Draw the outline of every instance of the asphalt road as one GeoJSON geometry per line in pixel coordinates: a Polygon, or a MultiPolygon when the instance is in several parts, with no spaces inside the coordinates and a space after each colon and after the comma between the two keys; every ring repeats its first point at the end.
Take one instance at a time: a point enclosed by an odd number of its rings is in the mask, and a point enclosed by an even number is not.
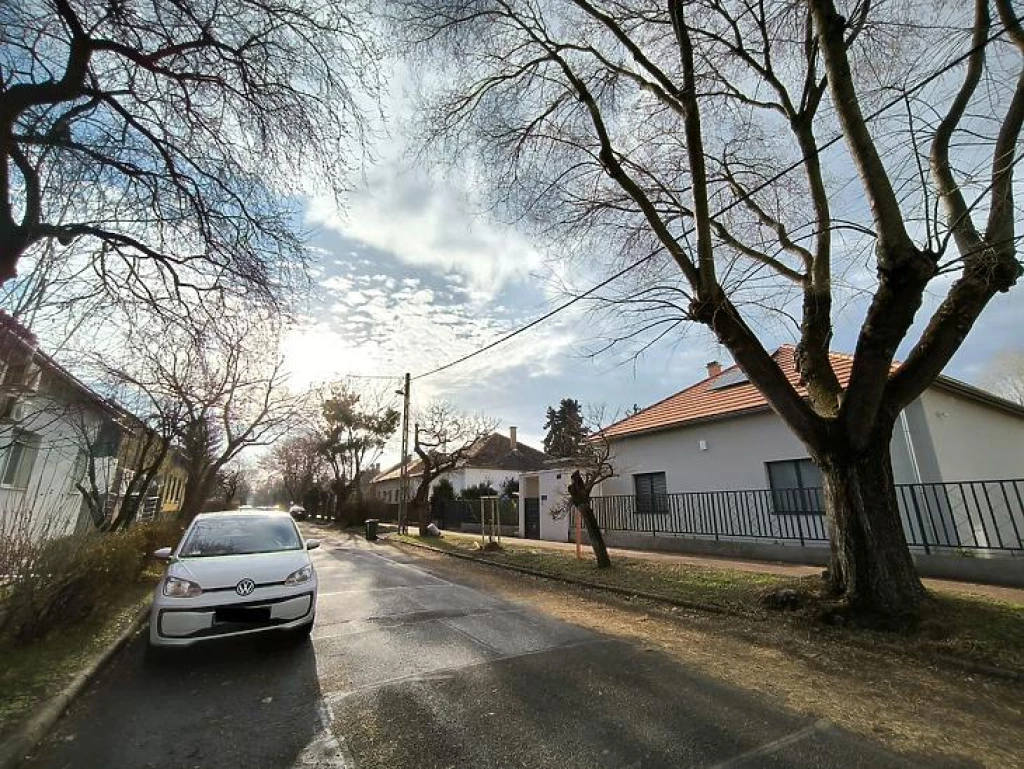
{"type": "Polygon", "coordinates": [[[615,767],[895,767],[909,764],[825,723],[788,713],[767,698],[723,685],[656,652],[554,620],[472,588],[440,578],[415,559],[382,545],[337,539],[314,551],[320,582],[319,614],[311,643],[283,643],[278,639],[223,642],[182,651],[157,664],[146,662],[139,636],[99,677],[26,764],[35,768],[141,769],[351,767],[429,769],[435,767],[615,767]]]}

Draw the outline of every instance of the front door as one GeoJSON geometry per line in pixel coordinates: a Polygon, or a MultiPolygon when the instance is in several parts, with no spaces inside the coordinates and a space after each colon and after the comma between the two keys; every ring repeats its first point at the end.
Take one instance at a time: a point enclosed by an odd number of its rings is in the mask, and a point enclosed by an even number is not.
{"type": "Polygon", "coordinates": [[[527,498],[524,500],[525,524],[525,537],[529,539],[540,539],[540,502],[539,498],[527,498]]]}

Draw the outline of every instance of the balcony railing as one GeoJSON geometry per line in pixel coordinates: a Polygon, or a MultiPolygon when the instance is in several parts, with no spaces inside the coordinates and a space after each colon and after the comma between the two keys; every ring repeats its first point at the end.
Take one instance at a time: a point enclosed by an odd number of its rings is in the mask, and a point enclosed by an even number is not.
{"type": "MultiPolygon", "coordinates": [[[[820,488],[801,489],[694,492],[639,496],[630,495],[594,497],[593,506],[603,530],[722,539],[746,539],[807,544],[828,543],[828,528],[824,513],[824,499],[820,488]]],[[[1001,551],[1016,554],[1024,553],[1024,479],[896,485],[897,501],[908,544],[926,551],[939,550],[1001,551]]]]}

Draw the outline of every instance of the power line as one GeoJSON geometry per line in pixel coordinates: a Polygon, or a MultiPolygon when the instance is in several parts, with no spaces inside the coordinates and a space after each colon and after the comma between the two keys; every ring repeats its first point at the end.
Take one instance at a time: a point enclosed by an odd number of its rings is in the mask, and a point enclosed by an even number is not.
{"type": "MultiPolygon", "coordinates": [[[[474,351],[412,378],[417,381],[449,369],[488,351],[548,320],[649,261],[659,254],[659,250],[637,260],[612,275],[533,320],[474,351]]],[[[1004,26],[983,41],[918,83],[912,88],[903,92],[864,118],[865,123],[872,121],[964,62],[974,54],[1002,36],[1009,30],[1004,26]]],[[[778,181],[793,171],[805,165],[807,159],[802,159],[789,165],[775,175],[741,195],[711,216],[717,219],[757,193],[778,181]]],[[[841,141],[845,135],[840,133],[815,149],[813,156],[817,156],[841,141]]],[[[691,225],[680,236],[684,239],[695,232],[695,227],[691,225]]],[[[1016,17],[1015,22],[1019,24],[1024,16],[1016,17]]]]}
{"type": "Polygon", "coordinates": [[[401,380],[401,375],[369,375],[347,374],[336,374],[335,379],[350,379],[373,380],[387,380],[392,381],[401,380]]]}

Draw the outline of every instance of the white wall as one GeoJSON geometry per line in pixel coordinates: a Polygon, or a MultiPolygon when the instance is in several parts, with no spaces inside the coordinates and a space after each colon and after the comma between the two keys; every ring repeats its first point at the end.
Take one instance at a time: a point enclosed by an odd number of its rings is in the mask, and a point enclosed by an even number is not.
{"type": "MultiPolygon", "coordinates": [[[[40,395],[26,401],[26,418],[15,426],[39,437],[39,447],[28,482],[24,488],[0,485],[0,535],[15,536],[14,532],[29,533],[33,539],[69,534],[75,529],[82,511],[83,497],[73,484],[71,476],[80,449],[86,446],[82,433],[83,428],[93,434],[100,424],[100,416],[84,412],[79,406],[67,407],[40,395]]],[[[116,465],[114,460],[96,460],[97,484],[102,492],[112,482],[116,465]]],[[[3,425],[0,429],[0,446],[9,446],[15,425],[3,425]]]]}
{"type": "Polygon", "coordinates": [[[540,519],[540,539],[563,542],[568,541],[572,513],[567,511],[567,489],[572,469],[552,469],[543,471],[522,474],[520,478],[520,496],[519,501],[520,523],[520,536],[525,536],[525,500],[529,497],[539,497],[540,519]],[[552,515],[556,512],[560,513],[556,518],[552,515]]]}
{"type": "MultiPolygon", "coordinates": [[[[451,482],[456,494],[460,494],[465,488],[483,483],[489,483],[500,493],[502,483],[508,478],[519,478],[519,473],[515,471],[471,467],[469,468],[460,468],[440,476],[431,483],[431,493],[437,484],[442,478],[446,478],[451,482]]],[[[376,498],[384,500],[384,492],[390,492],[390,498],[384,501],[396,502],[401,483],[399,478],[372,483],[376,498]]],[[[410,478],[409,496],[413,496],[419,484],[419,477],[410,478]]]]}
{"type": "MultiPolygon", "coordinates": [[[[667,430],[618,440],[613,443],[612,463],[618,476],[602,483],[600,495],[630,495],[634,493],[633,474],[665,471],[668,492],[753,490],[769,488],[765,462],[806,458],[809,452],[773,411],[667,430]]],[[[912,482],[902,433],[898,430],[894,432],[892,447],[894,472],[898,483],[912,482]]]]}
{"type": "Polygon", "coordinates": [[[925,422],[937,463],[941,482],[1024,478],[1024,418],[947,391],[931,387],[922,397],[925,422]]]}

